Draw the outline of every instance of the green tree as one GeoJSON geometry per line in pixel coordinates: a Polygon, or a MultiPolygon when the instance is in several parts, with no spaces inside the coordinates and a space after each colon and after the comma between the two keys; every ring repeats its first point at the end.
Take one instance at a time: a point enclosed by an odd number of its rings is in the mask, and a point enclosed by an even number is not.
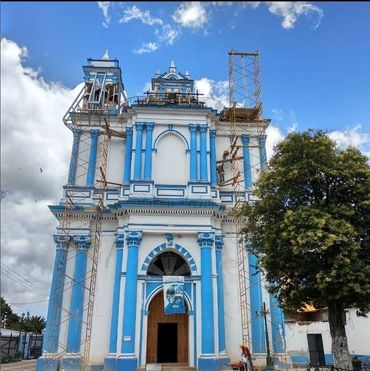
{"type": "Polygon", "coordinates": [[[243,230],[251,241],[253,251],[258,257],[261,267],[265,269],[270,291],[277,294],[284,309],[289,310],[296,310],[303,307],[305,303],[311,302],[328,309],[330,331],[332,340],[332,352],[335,366],[352,370],[351,362],[345,329],[345,310],[349,308],[357,308],[358,314],[365,315],[370,309],[370,168],[365,157],[356,148],[340,149],[324,132],[311,130],[303,133],[293,133],[277,146],[266,171],[262,173],[255,187],[256,203],[245,206],[244,212],[248,220],[243,230]]]}
{"type": "Polygon", "coordinates": [[[12,308],[10,306],[2,296],[1,295],[0,304],[0,316],[2,320],[5,320],[5,324],[7,328],[18,329],[19,329],[19,324],[20,318],[17,314],[13,312],[12,308]]]}
{"type": "Polygon", "coordinates": [[[24,323],[24,330],[28,332],[31,331],[35,333],[41,334],[46,325],[46,322],[44,317],[36,315],[31,315],[33,316],[27,316],[24,323]]]}

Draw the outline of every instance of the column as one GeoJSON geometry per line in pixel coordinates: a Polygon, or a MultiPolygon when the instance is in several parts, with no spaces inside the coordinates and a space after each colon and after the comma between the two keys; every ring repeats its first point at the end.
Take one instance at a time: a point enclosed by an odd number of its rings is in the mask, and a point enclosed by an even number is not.
{"type": "Polygon", "coordinates": [[[258,137],[259,145],[260,162],[261,170],[263,171],[267,170],[267,164],[266,145],[266,135],[265,135],[258,137]]]}
{"type": "Polygon", "coordinates": [[[258,265],[256,256],[249,252],[248,254],[249,264],[249,271],[250,293],[251,322],[252,338],[252,349],[253,353],[266,353],[265,328],[264,324],[264,320],[260,313],[263,305],[262,294],[261,280],[261,276],[258,265]]]}
{"type": "Polygon", "coordinates": [[[202,181],[206,181],[208,180],[207,167],[207,143],[206,139],[207,127],[206,125],[201,125],[200,128],[200,180],[202,181]]]}
{"type": "Polygon", "coordinates": [[[272,348],[275,353],[283,353],[285,350],[285,345],[284,341],[285,335],[285,324],[284,315],[282,309],[276,296],[270,293],[270,310],[271,322],[272,344],[272,348]]]}
{"type": "Polygon", "coordinates": [[[113,293],[113,303],[112,308],[111,327],[110,338],[109,353],[116,353],[117,351],[118,316],[119,308],[120,291],[121,283],[122,259],[123,255],[124,235],[122,234],[116,234],[116,256],[115,275],[113,293]]]}
{"type": "Polygon", "coordinates": [[[219,340],[219,352],[225,351],[225,334],[224,311],[224,306],[223,283],[222,260],[222,250],[224,243],[224,235],[215,236],[216,260],[217,284],[218,306],[218,318],[219,340]]]}
{"type": "Polygon", "coordinates": [[[216,130],[212,129],[214,130],[210,130],[210,170],[211,182],[211,186],[216,186],[217,184],[217,176],[216,157],[216,142],[215,144],[216,138],[216,130]]]}
{"type": "Polygon", "coordinates": [[[214,323],[213,300],[212,266],[212,247],[214,238],[213,233],[205,232],[200,232],[198,235],[198,241],[201,251],[201,313],[202,335],[202,354],[207,356],[214,355],[214,323]]]}
{"type": "Polygon", "coordinates": [[[82,131],[74,128],[73,133],[73,142],[72,151],[69,170],[68,180],[68,184],[70,185],[74,185],[76,181],[77,166],[79,150],[80,139],[82,131]]]}
{"type": "Polygon", "coordinates": [[[133,128],[131,127],[127,127],[126,130],[126,141],[125,156],[124,173],[123,184],[129,184],[131,179],[131,170],[132,152],[133,132],[133,128]]]}
{"type": "Polygon", "coordinates": [[[137,285],[138,253],[138,249],[142,239],[142,231],[127,231],[126,236],[126,240],[128,252],[127,260],[126,277],[124,297],[123,322],[121,354],[123,352],[123,358],[119,358],[117,362],[117,370],[136,370],[137,362],[135,354],[135,329],[136,325],[137,285]]]}
{"type": "Polygon", "coordinates": [[[251,188],[252,186],[252,179],[251,170],[250,155],[249,150],[250,136],[248,135],[241,135],[241,138],[243,146],[243,154],[244,172],[244,176],[245,188],[251,188]]]}
{"type": "Polygon", "coordinates": [[[90,130],[91,138],[91,143],[89,156],[88,169],[86,184],[88,186],[94,186],[96,167],[97,156],[98,138],[101,132],[97,129],[92,129],[94,130],[90,130]]]}
{"type": "Polygon", "coordinates": [[[146,124],[146,141],[145,158],[144,179],[147,180],[151,180],[152,170],[152,139],[154,123],[153,122],[149,122],[147,123],[146,124]]]}
{"type": "Polygon", "coordinates": [[[190,141],[190,181],[194,182],[198,180],[197,159],[197,125],[191,124],[189,126],[191,136],[190,141]]]}
{"type": "Polygon", "coordinates": [[[136,180],[140,180],[141,178],[142,157],[142,141],[143,127],[143,123],[137,121],[136,126],[136,138],[135,157],[134,178],[136,180]]]}
{"type": "Polygon", "coordinates": [[[46,330],[43,342],[43,350],[47,352],[54,353],[58,352],[58,345],[61,316],[61,312],[64,288],[64,283],[65,277],[67,256],[70,239],[70,236],[54,235],[54,241],[56,245],[56,253],[50,293],[48,312],[46,326],[46,330]]]}
{"type": "Polygon", "coordinates": [[[75,265],[71,296],[70,313],[71,313],[68,326],[67,343],[67,353],[80,353],[81,333],[83,317],[85,286],[85,279],[87,260],[87,253],[91,243],[91,237],[88,235],[81,235],[79,236],[74,236],[74,240],[77,246],[75,265]]]}

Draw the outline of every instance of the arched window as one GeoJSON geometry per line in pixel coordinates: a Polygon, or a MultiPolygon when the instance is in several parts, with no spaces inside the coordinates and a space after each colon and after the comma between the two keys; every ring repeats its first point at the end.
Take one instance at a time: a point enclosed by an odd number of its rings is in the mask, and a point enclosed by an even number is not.
{"type": "Polygon", "coordinates": [[[148,275],[165,276],[167,275],[172,276],[187,276],[191,275],[190,269],[186,261],[178,254],[174,252],[170,251],[171,252],[166,252],[162,253],[153,259],[153,260],[149,266],[147,272],[148,275]]]}

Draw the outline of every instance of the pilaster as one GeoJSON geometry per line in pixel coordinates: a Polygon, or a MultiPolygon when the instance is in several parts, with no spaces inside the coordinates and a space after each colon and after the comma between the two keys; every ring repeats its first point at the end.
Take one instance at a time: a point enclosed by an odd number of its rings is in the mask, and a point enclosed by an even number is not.
{"type": "Polygon", "coordinates": [[[253,353],[266,353],[265,327],[263,317],[260,315],[263,303],[262,295],[261,274],[258,265],[256,256],[249,252],[248,253],[249,266],[250,298],[251,324],[252,338],[252,349],[253,353]]]}
{"type": "Polygon", "coordinates": [[[276,296],[270,293],[270,308],[271,324],[272,344],[272,348],[275,353],[283,353],[285,350],[284,336],[285,334],[285,323],[284,314],[282,309],[276,296]]]}
{"type": "Polygon", "coordinates": [[[214,322],[213,299],[212,261],[212,248],[214,240],[214,234],[209,232],[200,232],[198,235],[198,243],[201,250],[201,331],[202,335],[201,348],[201,353],[198,364],[200,370],[215,370],[218,366],[215,356],[214,341],[214,322]]]}
{"type": "Polygon", "coordinates": [[[152,140],[154,123],[152,122],[147,122],[146,124],[145,122],[146,130],[146,141],[145,158],[144,179],[147,180],[151,180],[152,174],[152,140]]]}
{"type": "Polygon", "coordinates": [[[215,238],[216,265],[217,279],[217,291],[218,301],[217,299],[218,307],[218,325],[219,337],[218,335],[219,343],[219,351],[220,353],[225,351],[225,334],[224,311],[224,305],[223,282],[222,257],[222,251],[224,243],[224,235],[216,235],[215,238]]]}
{"type": "Polygon", "coordinates": [[[135,353],[135,339],[136,317],[137,291],[137,280],[138,258],[138,251],[142,238],[143,233],[140,231],[126,231],[126,240],[128,252],[127,260],[126,277],[124,297],[123,324],[121,354],[117,360],[117,370],[123,371],[124,370],[136,370],[137,362],[137,357],[135,353]]]}
{"type": "Polygon", "coordinates": [[[212,129],[214,130],[210,130],[210,166],[211,186],[213,186],[213,187],[217,185],[217,175],[216,156],[216,130],[212,129]]]}
{"type": "Polygon", "coordinates": [[[136,122],[135,127],[136,125],[136,138],[135,157],[134,178],[136,180],[141,180],[142,159],[142,139],[144,124],[141,122],[136,122]]]}
{"type": "Polygon", "coordinates": [[[250,136],[248,135],[241,135],[241,139],[243,146],[243,158],[244,172],[244,176],[245,188],[251,188],[252,186],[251,164],[250,159],[249,145],[250,143],[250,136]]]}
{"type": "Polygon", "coordinates": [[[197,152],[197,132],[198,128],[196,124],[191,124],[189,125],[190,135],[190,181],[195,183],[198,179],[197,152]]]}
{"type": "Polygon", "coordinates": [[[207,142],[206,138],[207,130],[208,129],[206,125],[200,125],[200,181],[205,182],[209,181],[208,180],[207,159],[207,142]]]}
{"type": "Polygon", "coordinates": [[[131,127],[127,127],[126,130],[126,139],[125,156],[124,171],[123,184],[127,185],[130,183],[131,177],[131,170],[132,154],[133,134],[133,128],[131,127]]]}
{"type": "Polygon", "coordinates": [[[260,162],[261,170],[263,171],[267,170],[267,163],[266,144],[266,135],[265,135],[258,137],[259,145],[260,162]]]}
{"type": "Polygon", "coordinates": [[[39,371],[45,370],[49,371],[53,371],[57,370],[59,362],[56,360],[50,361],[51,356],[47,356],[44,354],[57,353],[58,351],[58,346],[60,329],[61,315],[64,287],[64,283],[66,268],[67,254],[71,238],[70,236],[54,235],[53,238],[56,245],[56,252],[51,286],[47,319],[42,348],[44,355],[38,359],[36,365],[36,370],[39,371]]]}
{"type": "Polygon", "coordinates": [[[87,187],[88,186],[94,186],[95,178],[96,166],[97,156],[98,138],[101,132],[97,129],[92,129],[91,131],[90,129],[91,141],[90,151],[89,155],[88,170],[86,182],[87,187]]]}
{"type": "Polygon", "coordinates": [[[71,297],[70,311],[71,315],[69,319],[67,338],[67,353],[80,353],[81,335],[82,324],[84,311],[85,275],[86,275],[87,253],[91,245],[91,239],[90,235],[75,235],[73,238],[77,248],[73,281],[71,297]]]}
{"type": "Polygon", "coordinates": [[[74,129],[73,132],[73,142],[72,151],[69,170],[68,181],[68,185],[75,185],[76,181],[77,166],[79,151],[80,138],[82,133],[82,131],[78,129],[74,129]]]}

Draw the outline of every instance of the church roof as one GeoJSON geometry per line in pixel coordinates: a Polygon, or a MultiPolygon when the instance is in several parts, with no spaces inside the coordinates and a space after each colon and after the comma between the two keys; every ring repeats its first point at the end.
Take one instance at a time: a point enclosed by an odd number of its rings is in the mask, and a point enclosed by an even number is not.
{"type": "Polygon", "coordinates": [[[155,78],[156,79],[176,80],[187,80],[191,81],[190,79],[190,75],[188,71],[185,72],[185,74],[178,72],[174,61],[171,61],[171,63],[169,67],[168,72],[163,72],[165,73],[160,74],[158,69],[155,78]]]}

